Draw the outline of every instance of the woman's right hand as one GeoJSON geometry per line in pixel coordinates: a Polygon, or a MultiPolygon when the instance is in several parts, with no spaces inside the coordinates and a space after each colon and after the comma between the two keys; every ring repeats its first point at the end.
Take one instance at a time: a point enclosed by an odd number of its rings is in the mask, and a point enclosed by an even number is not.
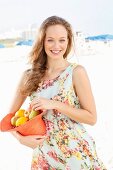
{"type": "Polygon", "coordinates": [[[17,140],[22,144],[33,149],[34,149],[39,145],[41,145],[47,136],[48,135],[34,135],[24,136],[22,135],[18,132],[15,131],[10,133],[15,137],[16,137],[17,140]]]}

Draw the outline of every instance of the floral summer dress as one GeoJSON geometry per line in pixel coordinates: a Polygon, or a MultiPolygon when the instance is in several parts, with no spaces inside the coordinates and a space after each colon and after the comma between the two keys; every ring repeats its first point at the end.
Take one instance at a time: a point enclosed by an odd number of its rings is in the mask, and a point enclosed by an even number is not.
{"type": "MultiPolygon", "coordinates": [[[[89,135],[82,124],[71,119],[65,115],[55,110],[48,110],[47,114],[43,116],[43,118],[46,124],[47,130],[47,137],[43,143],[43,144],[36,147],[33,152],[33,156],[32,161],[31,170],[106,170],[106,169],[100,159],[98,158],[95,147],[95,143],[91,136],[89,136],[89,135]]],[[[34,92],[31,96],[31,100],[38,95],[39,95],[46,98],[60,101],[70,105],[77,108],[80,108],[79,100],[78,99],[74,92],[74,90],[72,84],[72,77],[73,69],[78,65],[74,64],[70,64],[59,76],[54,79],[42,82],[36,92],[34,92]]]]}

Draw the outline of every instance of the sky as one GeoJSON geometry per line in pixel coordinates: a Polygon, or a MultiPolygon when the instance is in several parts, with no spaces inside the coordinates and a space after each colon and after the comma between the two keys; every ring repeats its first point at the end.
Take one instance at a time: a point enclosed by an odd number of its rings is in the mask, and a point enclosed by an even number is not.
{"type": "Polygon", "coordinates": [[[70,22],[72,26],[74,31],[81,31],[86,34],[90,35],[107,34],[113,34],[113,0],[0,0],[0,33],[1,33],[15,29],[23,29],[27,28],[31,26],[40,26],[40,25],[43,21],[43,20],[52,15],[57,15],[64,18],[70,22]]]}

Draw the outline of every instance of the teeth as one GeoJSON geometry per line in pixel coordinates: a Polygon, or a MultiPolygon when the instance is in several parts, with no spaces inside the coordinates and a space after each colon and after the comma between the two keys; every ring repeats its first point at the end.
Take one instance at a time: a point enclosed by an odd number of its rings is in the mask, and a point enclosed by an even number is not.
{"type": "Polygon", "coordinates": [[[52,50],[52,53],[58,54],[60,51],[61,50],[52,50]]]}

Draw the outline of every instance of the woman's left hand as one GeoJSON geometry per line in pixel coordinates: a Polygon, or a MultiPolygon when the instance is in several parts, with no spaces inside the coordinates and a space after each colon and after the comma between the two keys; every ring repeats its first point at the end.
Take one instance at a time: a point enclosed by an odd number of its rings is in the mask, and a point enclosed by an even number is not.
{"type": "Polygon", "coordinates": [[[35,135],[23,136],[18,132],[14,131],[10,133],[15,137],[16,137],[16,138],[21,144],[31,148],[34,149],[38,146],[43,144],[44,141],[47,137],[47,135],[35,135]]]}
{"type": "Polygon", "coordinates": [[[48,99],[41,97],[38,97],[34,98],[30,105],[33,110],[41,110],[46,111],[44,110],[54,109],[55,101],[53,100],[48,99]]]}

